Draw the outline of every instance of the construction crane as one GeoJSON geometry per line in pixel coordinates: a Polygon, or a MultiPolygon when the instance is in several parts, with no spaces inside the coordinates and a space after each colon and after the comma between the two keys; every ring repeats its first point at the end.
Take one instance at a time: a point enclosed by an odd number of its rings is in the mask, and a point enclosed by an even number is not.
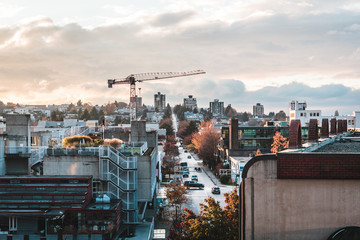
{"type": "Polygon", "coordinates": [[[154,80],[162,79],[179,77],[186,76],[201,74],[205,74],[205,71],[199,70],[193,70],[195,71],[179,72],[159,72],[149,73],[131,74],[125,78],[113,79],[109,79],[108,82],[108,88],[112,88],[113,85],[118,84],[130,84],[130,119],[131,121],[136,120],[136,82],[140,82],[154,80]]]}

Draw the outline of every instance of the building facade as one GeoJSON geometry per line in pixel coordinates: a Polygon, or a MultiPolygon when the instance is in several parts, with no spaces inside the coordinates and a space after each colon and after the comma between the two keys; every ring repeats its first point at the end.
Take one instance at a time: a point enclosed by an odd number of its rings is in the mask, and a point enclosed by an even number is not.
{"type": "Polygon", "coordinates": [[[224,102],[220,102],[219,99],[214,99],[214,101],[212,102],[210,102],[210,111],[213,115],[214,116],[223,116],[224,114],[224,102]]]}
{"type": "Polygon", "coordinates": [[[166,96],[165,94],[161,94],[159,91],[158,93],[154,95],[154,107],[158,109],[160,111],[164,111],[164,110],[166,106],[166,96]]]}
{"type": "Polygon", "coordinates": [[[296,119],[300,120],[303,127],[304,126],[308,126],[310,121],[310,119],[315,119],[319,122],[318,123],[320,127],[322,123],[322,119],[329,119],[334,118],[337,120],[346,120],[348,128],[353,129],[360,129],[360,111],[354,111],[352,115],[340,116],[322,116],[322,114],[321,110],[310,110],[306,109],[307,107],[307,103],[305,102],[299,102],[295,100],[294,100],[289,103],[289,121],[296,119]]]}
{"type": "Polygon", "coordinates": [[[185,107],[190,109],[193,110],[196,108],[197,108],[197,101],[195,97],[194,99],[192,95],[189,95],[188,98],[184,98],[184,105],[185,107]]]}
{"type": "Polygon", "coordinates": [[[253,117],[263,117],[264,115],[264,106],[259,103],[257,103],[257,104],[253,106],[253,117]]]}

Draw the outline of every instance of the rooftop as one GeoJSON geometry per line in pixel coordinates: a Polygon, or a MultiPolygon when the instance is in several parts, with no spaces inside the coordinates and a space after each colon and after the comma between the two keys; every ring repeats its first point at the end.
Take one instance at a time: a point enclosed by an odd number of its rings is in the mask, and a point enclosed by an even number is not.
{"type": "Polygon", "coordinates": [[[328,144],[320,148],[313,152],[346,152],[348,153],[357,152],[355,153],[360,152],[360,142],[335,142],[328,144]]]}

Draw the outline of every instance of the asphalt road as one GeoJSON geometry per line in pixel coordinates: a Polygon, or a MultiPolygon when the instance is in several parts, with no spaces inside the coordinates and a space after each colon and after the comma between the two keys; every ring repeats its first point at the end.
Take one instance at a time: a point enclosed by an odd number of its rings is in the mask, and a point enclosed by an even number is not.
{"type": "Polygon", "coordinates": [[[209,177],[209,176],[215,178],[210,172],[208,177],[203,169],[202,160],[196,160],[191,153],[185,153],[183,148],[179,146],[179,150],[180,154],[179,156],[181,162],[187,162],[189,169],[190,173],[188,178],[183,178],[183,181],[191,180],[192,175],[198,175],[198,182],[204,184],[204,189],[189,189],[187,194],[188,198],[188,202],[185,206],[193,211],[197,216],[200,212],[200,203],[205,203],[204,200],[210,196],[214,198],[215,200],[220,202],[221,207],[225,207],[225,197],[222,195],[227,192],[231,192],[233,190],[234,186],[219,185],[221,192],[220,194],[211,194],[212,187],[217,186],[213,182],[209,177]],[[194,167],[201,167],[203,171],[199,172],[195,171],[194,167]],[[188,158],[189,155],[192,158],[188,158]]]}

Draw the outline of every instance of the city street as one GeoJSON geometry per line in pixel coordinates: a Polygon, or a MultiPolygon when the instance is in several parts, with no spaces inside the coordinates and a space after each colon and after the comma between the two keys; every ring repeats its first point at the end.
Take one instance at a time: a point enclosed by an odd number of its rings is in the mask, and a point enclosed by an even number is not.
{"type": "MultiPolygon", "coordinates": [[[[189,152],[185,153],[183,148],[179,146],[180,160],[182,162],[187,162],[188,164],[190,174],[188,178],[183,178],[183,181],[191,180],[192,175],[198,175],[198,182],[204,184],[204,189],[189,189],[187,194],[189,201],[185,206],[194,211],[195,215],[200,213],[200,203],[204,203],[204,199],[208,198],[210,196],[214,198],[215,200],[220,202],[221,207],[225,207],[225,197],[222,195],[227,192],[231,192],[233,190],[234,186],[219,185],[221,192],[220,194],[213,194],[211,191],[212,187],[216,186],[206,173],[202,165],[202,160],[195,160],[193,154],[189,152]],[[201,167],[202,171],[200,172],[195,171],[194,167],[201,167]],[[192,158],[188,158],[189,155],[192,158]]],[[[215,178],[212,174],[210,171],[209,175],[215,178]]]]}

